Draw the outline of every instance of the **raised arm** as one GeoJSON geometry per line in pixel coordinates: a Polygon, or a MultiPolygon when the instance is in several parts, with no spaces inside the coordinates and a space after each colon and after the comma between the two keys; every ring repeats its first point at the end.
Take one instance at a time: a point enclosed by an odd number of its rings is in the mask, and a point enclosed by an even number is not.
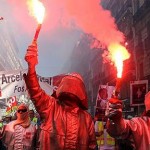
{"type": "Polygon", "coordinates": [[[39,84],[36,73],[36,66],[38,63],[38,54],[37,45],[38,44],[34,43],[28,47],[27,52],[25,56],[25,60],[27,61],[28,65],[28,71],[27,75],[25,74],[24,73],[24,77],[28,92],[29,92],[30,97],[36,108],[36,109],[40,115],[43,120],[47,115],[45,114],[48,114],[51,107],[49,106],[53,105],[54,101],[54,99],[50,96],[46,94],[44,90],[42,90],[39,84]]]}

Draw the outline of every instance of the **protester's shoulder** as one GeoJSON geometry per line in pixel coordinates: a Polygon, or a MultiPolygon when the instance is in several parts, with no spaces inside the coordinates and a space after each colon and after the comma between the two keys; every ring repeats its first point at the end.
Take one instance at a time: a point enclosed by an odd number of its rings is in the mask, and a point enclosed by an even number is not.
{"type": "Polygon", "coordinates": [[[12,121],[5,125],[8,126],[12,126],[14,124],[15,120],[12,121]]]}
{"type": "Polygon", "coordinates": [[[139,118],[139,120],[146,122],[150,122],[150,117],[148,116],[142,116],[137,118],[139,118]]]}
{"type": "Polygon", "coordinates": [[[5,130],[15,130],[13,129],[15,121],[15,120],[10,122],[7,124],[3,126],[5,126],[5,130]]]}
{"type": "Polygon", "coordinates": [[[150,118],[150,117],[146,116],[141,116],[139,117],[134,117],[130,120],[132,121],[143,120],[149,120],[150,118]]]}
{"type": "Polygon", "coordinates": [[[36,129],[36,125],[31,122],[30,125],[31,128],[36,129]]]}
{"type": "Polygon", "coordinates": [[[132,124],[140,124],[148,121],[149,120],[150,122],[150,117],[145,116],[141,116],[139,117],[133,117],[132,119],[128,120],[126,120],[127,123],[132,124]]]}
{"type": "Polygon", "coordinates": [[[90,113],[86,110],[84,110],[80,109],[83,114],[88,118],[92,119],[92,117],[90,113]]]}

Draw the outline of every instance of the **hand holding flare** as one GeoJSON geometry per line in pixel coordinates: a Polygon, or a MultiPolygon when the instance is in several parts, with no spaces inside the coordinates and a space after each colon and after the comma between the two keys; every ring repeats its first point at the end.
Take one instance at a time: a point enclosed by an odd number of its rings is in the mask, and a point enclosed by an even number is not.
{"type": "Polygon", "coordinates": [[[37,20],[38,23],[38,27],[37,28],[33,39],[32,44],[28,47],[27,52],[25,56],[25,60],[28,62],[29,68],[31,68],[38,64],[38,59],[37,55],[38,57],[37,42],[38,37],[42,24],[44,18],[45,10],[45,9],[42,3],[38,0],[30,0],[30,1],[28,0],[28,4],[30,12],[30,14],[34,16],[37,20]]]}
{"type": "Polygon", "coordinates": [[[29,46],[27,50],[27,52],[25,56],[25,59],[28,63],[29,67],[33,67],[38,64],[38,55],[37,44],[35,40],[33,44],[32,42],[32,45],[29,46]]]}
{"type": "Polygon", "coordinates": [[[116,98],[111,98],[110,100],[109,98],[109,103],[107,103],[108,107],[107,105],[106,116],[106,117],[110,118],[109,119],[114,121],[115,122],[121,119],[122,117],[122,110],[123,106],[122,101],[116,98]]]}
{"type": "Polygon", "coordinates": [[[122,119],[122,111],[123,105],[122,101],[118,99],[119,93],[120,93],[121,83],[121,78],[117,78],[117,81],[114,93],[112,95],[112,99],[111,97],[107,103],[107,106],[105,114],[106,116],[107,117],[115,122],[115,121],[120,120],[121,117],[122,119]]]}
{"type": "Polygon", "coordinates": [[[113,94],[112,93],[112,98],[108,101],[106,110],[105,115],[110,119],[114,121],[114,122],[120,120],[122,117],[122,109],[123,105],[121,100],[119,100],[119,96],[121,85],[121,81],[123,66],[123,61],[129,58],[130,56],[130,55],[127,50],[126,48],[121,45],[115,44],[111,44],[109,48],[111,56],[112,56],[112,59],[117,69],[117,80],[115,90],[113,94]]]}

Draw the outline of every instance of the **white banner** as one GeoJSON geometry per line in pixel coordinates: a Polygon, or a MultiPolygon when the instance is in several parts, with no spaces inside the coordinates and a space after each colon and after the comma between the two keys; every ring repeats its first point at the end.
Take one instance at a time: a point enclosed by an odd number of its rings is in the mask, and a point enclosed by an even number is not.
{"type": "MultiPolygon", "coordinates": [[[[0,72],[0,99],[5,98],[11,97],[14,96],[18,96],[22,95],[27,94],[27,92],[25,82],[23,76],[24,73],[27,73],[27,70],[19,70],[15,71],[4,71],[0,72]]],[[[54,92],[52,91],[57,87],[53,86],[53,77],[46,77],[48,78],[39,76],[38,77],[40,85],[45,92],[50,95],[54,92]]]]}

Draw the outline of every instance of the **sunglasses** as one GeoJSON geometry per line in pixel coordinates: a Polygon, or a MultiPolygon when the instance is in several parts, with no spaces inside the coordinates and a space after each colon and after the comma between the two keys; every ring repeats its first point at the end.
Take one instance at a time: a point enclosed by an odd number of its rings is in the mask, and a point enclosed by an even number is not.
{"type": "Polygon", "coordinates": [[[22,113],[27,112],[27,109],[20,109],[16,112],[19,112],[17,113],[24,112],[22,113]]]}

